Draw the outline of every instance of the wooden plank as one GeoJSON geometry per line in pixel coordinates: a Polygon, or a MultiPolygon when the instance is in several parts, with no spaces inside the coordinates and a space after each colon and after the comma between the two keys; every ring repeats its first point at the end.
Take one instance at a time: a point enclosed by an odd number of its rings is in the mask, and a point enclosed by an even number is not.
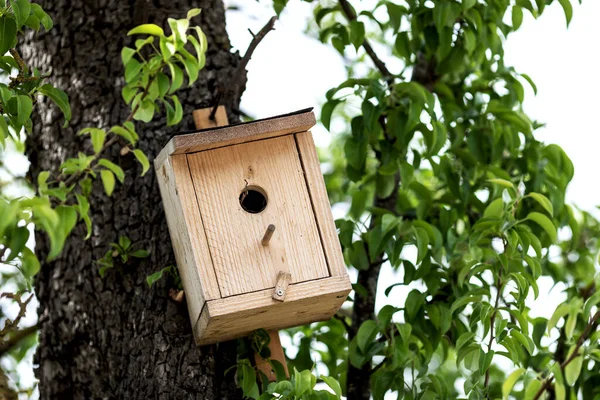
{"type": "Polygon", "coordinates": [[[275,288],[274,287],[272,298],[279,301],[284,301],[291,279],[291,274],[286,272],[280,271],[277,277],[275,288]]]}
{"type": "Polygon", "coordinates": [[[225,106],[218,106],[216,111],[214,120],[209,119],[212,112],[213,108],[207,108],[194,110],[192,113],[196,129],[206,129],[219,127],[228,125],[229,124],[227,116],[225,106]]]}
{"type": "Polygon", "coordinates": [[[212,130],[176,136],[172,138],[162,150],[156,158],[161,164],[170,154],[176,154],[191,153],[248,142],[286,135],[306,131],[316,124],[316,120],[313,112],[309,111],[302,113],[224,127],[212,130]]]}
{"type": "MultiPolygon", "coordinates": [[[[271,350],[270,360],[275,360],[281,363],[284,369],[285,374],[289,379],[289,371],[288,369],[284,351],[281,345],[280,337],[278,331],[269,331],[270,341],[268,348],[271,350]]],[[[277,376],[271,366],[268,359],[262,358],[259,354],[255,353],[255,361],[256,367],[266,375],[269,382],[273,382],[277,380],[277,376]]]]}
{"type": "Polygon", "coordinates": [[[276,330],[329,319],[339,310],[351,289],[350,283],[347,277],[338,276],[294,284],[290,285],[284,302],[280,302],[273,299],[271,289],[208,301],[194,330],[197,344],[204,345],[246,336],[256,329],[276,330]]]}
{"type": "Polygon", "coordinates": [[[210,255],[198,209],[197,201],[192,186],[187,160],[185,154],[168,158],[162,165],[155,163],[156,174],[162,198],[174,252],[184,288],[192,324],[196,323],[206,300],[221,298],[212,266],[210,255]]]}
{"type": "Polygon", "coordinates": [[[294,135],[296,140],[311,200],[315,215],[317,221],[331,276],[344,276],[348,279],[348,274],[344,259],[328,197],[325,184],[312,135],[310,131],[299,133],[294,135]]]}
{"type": "Polygon", "coordinates": [[[187,155],[193,180],[221,294],[225,297],[275,287],[278,271],[290,272],[292,276],[292,283],[296,283],[330,276],[316,225],[294,138],[289,135],[263,141],[248,143],[187,155]],[[266,208],[261,213],[249,213],[240,206],[240,195],[249,188],[263,191],[267,198],[266,208]],[[270,223],[277,226],[267,247],[260,244],[265,232],[270,223]]]}

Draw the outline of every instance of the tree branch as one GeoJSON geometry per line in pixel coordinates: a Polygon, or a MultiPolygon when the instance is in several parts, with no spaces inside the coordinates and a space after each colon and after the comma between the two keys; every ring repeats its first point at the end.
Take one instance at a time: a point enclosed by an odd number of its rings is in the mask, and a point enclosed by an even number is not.
{"type": "Polygon", "coordinates": [[[37,332],[39,328],[38,324],[16,331],[6,340],[0,344],[0,356],[2,356],[16,345],[22,340],[31,335],[37,332]]]}
{"type": "MultiPolygon", "coordinates": [[[[497,293],[494,306],[494,311],[491,317],[490,322],[490,336],[488,344],[488,352],[491,351],[494,338],[495,321],[498,310],[500,300],[502,296],[503,285],[501,281],[502,273],[502,267],[501,265],[496,283],[497,293]]],[[[485,373],[484,388],[486,392],[489,387],[490,373],[490,368],[488,367],[485,373]]],[[[485,397],[489,399],[489,395],[487,392],[485,397]]]]}
{"type": "MultiPolygon", "coordinates": [[[[590,320],[588,324],[582,333],[576,344],[575,348],[569,357],[560,364],[561,371],[562,370],[579,355],[579,351],[592,332],[597,327],[600,316],[600,310],[598,310],[590,320]]],[[[544,392],[549,389],[554,379],[554,375],[547,378],[542,385],[532,400],[536,400],[540,399],[544,392]]]]}
{"type": "MultiPolygon", "coordinates": [[[[392,77],[392,73],[388,69],[386,65],[377,55],[371,45],[369,41],[365,38],[363,41],[362,46],[384,78],[388,79],[392,77]]],[[[347,0],[339,0],[339,3],[344,13],[349,21],[355,21],[357,18],[355,11],[347,0]]]]}
{"type": "MultiPolygon", "coordinates": [[[[231,101],[239,96],[239,89],[245,77],[244,71],[245,71],[248,63],[257,47],[269,32],[274,29],[274,25],[277,20],[277,16],[273,16],[263,27],[258,33],[254,34],[250,31],[253,38],[239,64],[234,74],[234,80],[231,86],[228,91],[227,101],[231,101]]],[[[210,119],[214,120],[217,109],[219,105],[220,96],[219,95],[210,115],[210,119]]]]}

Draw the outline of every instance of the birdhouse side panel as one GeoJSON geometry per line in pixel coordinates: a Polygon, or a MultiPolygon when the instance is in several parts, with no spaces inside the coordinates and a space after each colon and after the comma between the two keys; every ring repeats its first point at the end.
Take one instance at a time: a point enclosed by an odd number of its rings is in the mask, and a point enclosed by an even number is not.
{"type": "Polygon", "coordinates": [[[218,283],[223,297],[227,297],[274,287],[279,271],[290,272],[292,284],[330,276],[293,135],[274,138],[220,148],[187,155],[191,173],[206,231],[218,283]],[[264,198],[264,209],[245,209],[246,196],[257,195],[250,191],[260,193],[264,198]],[[267,246],[260,243],[267,228],[271,223],[276,228],[267,246]]]}
{"type": "Polygon", "coordinates": [[[335,224],[333,215],[319,161],[318,156],[312,134],[310,131],[294,134],[305,175],[306,182],[314,212],[317,222],[331,276],[341,276],[345,277],[349,280],[348,274],[335,224]]]}
{"type": "Polygon", "coordinates": [[[187,159],[185,155],[168,156],[161,164],[155,165],[156,173],[172,244],[185,293],[191,320],[193,326],[197,321],[205,301],[220,298],[220,294],[213,268],[197,202],[190,177],[187,159]]]}

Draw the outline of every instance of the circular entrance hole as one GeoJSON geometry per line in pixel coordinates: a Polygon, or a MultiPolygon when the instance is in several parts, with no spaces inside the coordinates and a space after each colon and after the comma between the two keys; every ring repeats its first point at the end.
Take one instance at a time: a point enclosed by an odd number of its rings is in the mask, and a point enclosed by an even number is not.
{"type": "Polygon", "coordinates": [[[240,195],[239,199],[241,207],[248,213],[260,213],[266,208],[267,204],[267,196],[264,190],[257,186],[249,186],[244,189],[240,195]]]}

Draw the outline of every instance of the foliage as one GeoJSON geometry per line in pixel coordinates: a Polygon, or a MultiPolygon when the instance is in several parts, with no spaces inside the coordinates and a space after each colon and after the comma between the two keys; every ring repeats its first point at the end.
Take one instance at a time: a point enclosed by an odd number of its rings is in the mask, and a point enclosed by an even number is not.
{"type": "MultiPolygon", "coordinates": [[[[371,4],[343,0],[314,3],[314,21],[309,30],[348,59],[348,79],[327,92],[320,119],[325,127],[341,126],[325,159],[329,167],[326,182],[332,202],[348,204],[348,217],[336,221],[346,262],[358,275],[350,311],[345,309],[338,319],[292,331],[293,337],[302,336],[299,354],[310,354],[311,345],[320,342],[317,353],[332,377],[339,379],[348,398],[367,398],[361,389],[367,384],[374,399],[382,399],[389,390],[406,399],[453,398],[593,398],[598,395],[595,383],[600,373],[597,322],[599,316],[596,271],[598,223],[591,215],[565,204],[565,192],[574,172],[572,163],[560,146],[539,142],[533,133],[543,125],[529,119],[522,109],[526,84],[537,90],[531,78],[504,63],[503,41],[521,26],[524,12],[538,19],[553,0],[484,0],[381,1],[371,4]],[[565,284],[567,301],[548,319],[531,315],[542,278],[565,284]],[[381,282],[390,303],[375,313],[376,282],[382,267],[396,270],[399,282],[381,282]],[[392,60],[404,66],[399,72],[391,72],[386,61],[392,60]],[[395,300],[398,293],[405,293],[406,301],[395,300]]],[[[573,14],[570,1],[559,2],[569,23],[573,14]]],[[[275,1],[275,10],[279,14],[287,2],[275,1]]]]}
{"type": "MultiPolygon", "coordinates": [[[[35,185],[23,176],[13,176],[13,182],[0,182],[0,263],[18,270],[22,275],[17,281],[13,275],[3,274],[1,283],[17,282],[17,293],[11,295],[18,299],[23,291],[31,291],[30,283],[40,268],[40,262],[28,242],[34,229],[46,233],[50,243],[49,261],[58,256],[64,248],[66,240],[79,221],[85,224],[88,238],[93,234],[90,200],[94,181],[100,179],[106,195],[112,196],[117,181],[123,183],[126,177],[125,170],[105,156],[106,151],[114,145],[121,146],[120,155],[131,154],[141,165],[141,176],[150,168],[147,156],[137,146],[139,138],[135,121],[150,122],[162,106],[166,113],[168,125],[177,125],[181,120],[184,112],[176,94],[186,78],[190,86],[197,80],[199,71],[205,66],[206,38],[199,26],[190,26],[190,19],[200,14],[200,9],[191,9],[184,19],[167,19],[171,32],[168,36],[161,27],[153,24],[141,25],[131,30],[128,35],[135,35],[134,47],[126,47],[121,51],[125,80],[122,95],[131,112],[122,124],[109,127],[86,127],[78,133],[90,139],[91,152],[79,152],[76,156],[68,158],[55,170],[39,172],[35,185]],[[16,182],[30,189],[31,196],[14,196],[5,188],[16,182]]],[[[32,115],[39,97],[48,97],[63,114],[66,128],[71,118],[71,109],[66,92],[52,85],[43,71],[28,67],[17,50],[20,36],[28,29],[52,29],[52,20],[40,6],[27,0],[0,0],[0,156],[11,149],[24,153],[27,137],[32,131],[32,115]]],[[[115,257],[122,264],[127,264],[133,258],[145,258],[149,253],[143,249],[133,250],[129,238],[121,237],[99,262],[101,275],[114,266],[115,257]]],[[[18,325],[7,319],[5,328],[13,332],[18,325]]],[[[35,343],[28,340],[28,348],[35,343]]],[[[9,174],[11,169],[4,167],[9,174]]],[[[9,333],[3,331],[3,337],[9,333]]]]}
{"type": "MultiPolygon", "coordinates": [[[[111,249],[107,251],[103,257],[96,262],[99,266],[99,273],[101,277],[105,276],[107,270],[115,267],[114,263],[117,256],[121,264],[128,264],[134,259],[140,259],[149,257],[149,251],[142,249],[134,250],[131,241],[128,237],[122,236],[119,239],[118,243],[110,243],[111,249]]],[[[162,274],[162,271],[158,271],[162,274]]]]}

